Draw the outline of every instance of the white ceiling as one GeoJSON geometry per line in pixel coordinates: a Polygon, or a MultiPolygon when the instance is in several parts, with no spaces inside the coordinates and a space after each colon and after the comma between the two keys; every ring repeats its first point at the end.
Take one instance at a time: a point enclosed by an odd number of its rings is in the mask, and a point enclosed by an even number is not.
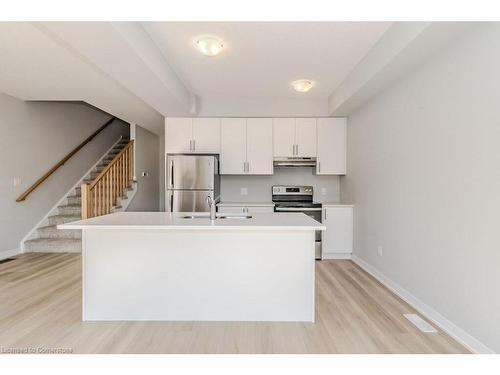
{"type": "Polygon", "coordinates": [[[156,22],[142,24],[163,53],[169,64],[190,91],[203,98],[214,96],[233,96],[245,98],[319,98],[327,98],[341,83],[366,54],[392,23],[386,22],[218,22],[156,22]],[[201,34],[212,34],[224,39],[226,49],[217,57],[205,57],[193,47],[193,38],[201,34]],[[318,84],[307,94],[294,92],[289,82],[301,78],[314,79],[318,84]]]}
{"type": "MultiPolygon", "coordinates": [[[[84,101],[126,121],[137,123],[158,134],[163,132],[163,117],[149,105],[125,88],[117,81],[111,78],[93,64],[41,27],[41,24],[26,22],[0,22],[0,91],[16,97],[23,100],[84,101]]],[[[108,46],[104,52],[109,51],[112,46],[108,46]]]]}

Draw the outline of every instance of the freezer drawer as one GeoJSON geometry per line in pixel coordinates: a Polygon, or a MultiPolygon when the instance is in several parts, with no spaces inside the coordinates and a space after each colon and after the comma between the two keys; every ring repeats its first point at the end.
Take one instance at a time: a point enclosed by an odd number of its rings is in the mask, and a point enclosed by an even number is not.
{"type": "Polygon", "coordinates": [[[167,196],[169,204],[169,212],[209,212],[209,207],[207,203],[207,197],[210,196],[215,202],[216,198],[212,190],[167,190],[167,196]]]}
{"type": "Polygon", "coordinates": [[[217,158],[212,155],[167,155],[167,189],[173,189],[171,190],[182,189],[205,190],[211,190],[215,188],[215,177],[218,173],[218,167],[217,158]]]}

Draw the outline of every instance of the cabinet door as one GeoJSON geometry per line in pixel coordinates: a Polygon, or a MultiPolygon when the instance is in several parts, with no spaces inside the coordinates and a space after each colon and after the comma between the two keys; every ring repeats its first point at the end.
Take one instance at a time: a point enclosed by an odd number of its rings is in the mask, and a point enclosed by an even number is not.
{"type": "Polygon", "coordinates": [[[194,145],[193,143],[194,152],[199,153],[220,153],[220,119],[216,118],[193,118],[193,135],[194,145]]]}
{"type": "Polygon", "coordinates": [[[296,133],[295,137],[296,141],[296,156],[303,157],[316,157],[317,149],[317,139],[316,118],[296,118],[296,133]]]}
{"type": "Polygon", "coordinates": [[[192,152],[191,145],[191,141],[193,137],[192,128],[192,118],[165,118],[165,145],[166,153],[187,153],[192,152]]]}
{"type": "Polygon", "coordinates": [[[273,155],[276,157],[285,157],[294,156],[295,134],[295,118],[274,118],[273,121],[273,155]]]}
{"type": "Polygon", "coordinates": [[[353,241],[353,207],[324,207],[323,212],[322,223],[326,226],[326,230],[322,234],[322,240],[323,256],[328,259],[328,254],[348,254],[352,253],[353,241]]]}
{"type": "Polygon", "coordinates": [[[221,174],[245,174],[246,154],[246,119],[236,118],[225,118],[221,120],[221,151],[220,168],[221,174]]]}
{"type": "Polygon", "coordinates": [[[262,175],[269,175],[273,174],[273,126],[272,119],[266,118],[248,118],[247,123],[246,141],[247,143],[247,174],[262,175]]]}
{"type": "Polygon", "coordinates": [[[317,142],[318,146],[317,153],[317,174],[324,175],[346,175],[346,118],[318,118],[317,133],[317,142]]]}

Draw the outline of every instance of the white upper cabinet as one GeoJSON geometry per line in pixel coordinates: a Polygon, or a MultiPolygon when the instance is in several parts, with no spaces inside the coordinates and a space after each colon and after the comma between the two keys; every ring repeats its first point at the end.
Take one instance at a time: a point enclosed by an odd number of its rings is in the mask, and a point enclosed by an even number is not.
{"type": "Polygon", "coordinates": [[[346,175],[346,118],[319,118],[317,121],[317,166],[316,173],[320,175],[346,175]]]}
{"type": "Polygon", "coordinates": [[[245,119],[237,118],[221,119],[221,174],[251,174],[258,175],[273,174],[272,139],[272,120],[260,118],[245,119]]]}
{"type": "Polygon", "coordinates": [[[317,139],[316,118],[296,118],[295,139],[295,156],[302,157],[316,157],[317,151],[317,139]]]}
{"type": "Polygon", "coordinates": [[[281,157],[294,156],[295,144],[295,118],[274,118],[273,121],[273,144],[274,148],[273,155],[276,157],[281,157]]]}
{"type": "Polygon", "coordinates": [[[245,174],[246,170],[246,119],[238,118],[223,118],[221,121],[221,144],[220,167],[220,174],[245,174]]]}
{"type": "Polygon", "coordinates": [[[166,118],[165,140],[166,152],[169,153],[220,153],[220,119],[216,118],[166,118]]]}
{"type": "Polygon", "coordinates": [[[165,143],[166,153],[181,153],[192,152],[192,141],[193,137],[192,126],[192,118],[165,118],[165,143]]]}
{"type": "Polygon", "coordinates": [[[273,141],[274,149],[273,153],[274,157],[316,157],[316,144],[317,140],[316,131],[316,118],[276,118],[273,122],[273,141]]]}
{"type": "Polygon", "coordinates": [[[193,151],[197,153],[220,153],[220,119],[216,118],[193,118],[193,151]]]}
{"type": "Polygon", "coordinates": [[[316,174],[321,175],[346,175],[346,132],[346,118],[202,118],[166,118],[165,123],[165,147],[167,153],[220,153],[220,169],[222,174],[273,175],[273,157],[317,157],[316,174]]]}
{"type": "Polygon", "coordinates": [[[247,132],[246,136],[247,144],[247,174],[268,175],[273,174],[273,126],[272,119],[268,118],[249,118],[247,121],[247,132]]]}

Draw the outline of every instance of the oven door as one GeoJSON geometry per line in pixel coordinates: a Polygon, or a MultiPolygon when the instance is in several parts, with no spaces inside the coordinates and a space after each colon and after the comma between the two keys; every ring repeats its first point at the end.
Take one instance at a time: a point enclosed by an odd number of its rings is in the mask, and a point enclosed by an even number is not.
{"type": "MultiPolygon", "coordinates": [[[[322,221],[322,207],[291,207],[289,206],[285,207],[281,207],[278,205],[276,205],[274,210],[278,213],[283,212],[288,212],[303,213],[309,216],[315,220],[321,223],[322,221]]],[[[321,259],[322,250],[322,246],[321,231],[316,231],[315,236],[315,259],[321,259]]]]}

